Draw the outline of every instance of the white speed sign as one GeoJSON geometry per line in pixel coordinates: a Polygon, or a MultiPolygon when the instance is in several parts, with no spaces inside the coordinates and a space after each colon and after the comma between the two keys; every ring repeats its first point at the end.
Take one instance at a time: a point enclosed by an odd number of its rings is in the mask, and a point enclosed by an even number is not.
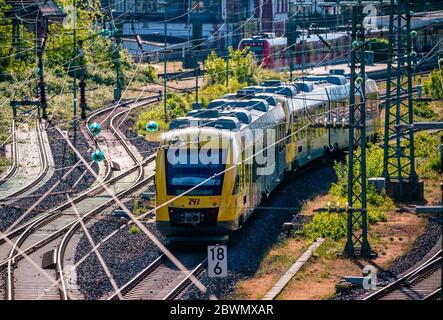
{"type": "Polygon", "coordinates": [[[227,245],[216,245],[214,246],[208,246],[208,273],[209,277],[227,277],[227,245]]]}

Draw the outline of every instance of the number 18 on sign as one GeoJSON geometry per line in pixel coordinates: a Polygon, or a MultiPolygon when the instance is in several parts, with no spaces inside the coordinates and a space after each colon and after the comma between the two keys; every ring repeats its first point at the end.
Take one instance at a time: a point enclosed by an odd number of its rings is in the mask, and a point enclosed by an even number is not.
{"type": "Polygon", "coordinates": [[[215,245],[213,246],[208,246],[208,273],[209,277],[213,277],[220,278],[227,276],[227,245],[215,245]]]}

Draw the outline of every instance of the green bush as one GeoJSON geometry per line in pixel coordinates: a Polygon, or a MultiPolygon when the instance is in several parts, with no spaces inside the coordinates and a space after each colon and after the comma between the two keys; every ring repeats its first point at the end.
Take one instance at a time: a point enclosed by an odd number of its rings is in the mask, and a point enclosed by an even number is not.
{"type": "Polygon", "coordinates": [[[414,115],[419,117],[422,118],[430,120],[436,119],[438,117],[437,113],[433,110],[429,104],[425,102],[418,102],[413,105],[413,111],[414,115]]]}
{"type": "MultiPolygon", "coordinates": [[[[311,222],[305,225],[302,230],[302,234],[308,238],[312,239],[318,237],[327,237],[336,241],[345,236],[347,231],[347,213],[337,213],[327,212],[321,213],[315,215],[311,222]]],[[[367,215],[369,224],[374,224],[381,221],[387,221],[386,211],[392,210],[395,206],[393,200],[383,191],[380,195],[376,190],[374,186],[367,184],[367,215]]],[[[348,192],[347,188],[348,182],[348,172],[347,164],[343,162],[334,162],[334,170],[337,177],[337,182],[333,183],[330,189],[329,193],[334,196],[334,200],[344,206],[347,201],[348,192]]],[[[367,158],[367,178],[382,176],[383,166],[383,151],[382,147],[376,145],[372,145],[366,150],[367,158]]],[[[354,167],[355,174],[359,174],[359,169],[354,167]]],[[[360,153],[359,149],[356,153],[360,153]]]]}
{"type": "Polygon", "coordinates": [[[376,38],[371,38],[369,39],[370,43],[370,47],[374,52],[374,62],[380,62],[385,61],[387,56],[388,50],[388,40],[384,39],[376,38]]]}
{"type": "Polygon", "coordinates": [[[0,157],[0,175],[3,174],[4,171],[10,166],[11,162],[8,158],[1,156],[0,157]]]}
{"type": "Polygon", "coordinates": [[[415,134],[414,139],[415,155],[417,164],[416,166],[420,174],[425,175],[434,172],[436,172],[443,169],[441,166],[440,153],[439,149],[440,147],[440,140],[443,133],[432,134],[425,132],[420,132],[415,134]]]}
{"type": "Polygon", "coordinates": [[[137,226],[133,225],[129,228],[129,232],[132,234],[136,234],[140,232],[140,230],[137,226]]]}
{"type": "Polygon", "coordinates": [[[434,70],[430,75],[429,79],[423,84],[423,92],[424,94],[433,98],[437,98],[438,99],[443,98],[443,70],[439,71],[440,70],[434,70]]]}
{"type": "MultiPolygon", "coordinates": [[[[249,85],[256,84],[261,80],[260,76],[262,68],[257,64],[254,54],[246,48],[242,50],[235,50],[229,47],[229,68],[228,72],[229,78],[229,82],[236,80],[240,83],[245,83],[249,85]]],[[[205,61],[204,65],[206,72],[206,76],[208,80],[208,85],[210,86],[218,84],[226,84],[226,63],[224,59],[218,56],[215,52],[212,52],[205,61]]]]}
{"type": "Polygon", "coordinates": [[[312,221],[304,225],[302,230],[302,234],[307,238],[312,240],[321,237],[325,237],[330,238],[336,241],[345,236],[347,231],[347,223],[346,214],[327,212],[317,213],[313,218],[312,221]]]}

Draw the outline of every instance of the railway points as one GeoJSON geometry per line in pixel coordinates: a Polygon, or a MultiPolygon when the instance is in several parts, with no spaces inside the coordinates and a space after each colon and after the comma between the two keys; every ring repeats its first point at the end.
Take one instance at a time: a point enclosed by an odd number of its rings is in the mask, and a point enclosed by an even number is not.
{"type": "Polygon", "coordinates": [[[246,11],[227,0],[191,2],[177,7],[169,1],[154,5],[152,1],[74,1],[70,10],[61,10],[66,1],[13,1],[8,4],[0,0],[0,39],[11,39],[0,50],[0,107],[11,105],[0,124],[0,135],[10,167],[4,169],[0,179],[0,298],[6,300],[160,300],[269,299],[436,300],[441,292],[440,218],[416,215],[426,204],[438,212],[442,196],[434,190],[441,179],[441,136],[443,77],[441,69],[442,9],[435,1],[425,12],[414,12],[408,0],[371,1],[339,1],[329,7],[324,1],[301,6],[295,1],[241,1],[246,11]],[[378,275],[377,290],[349,286],[343,293],[336,290],[339,278],[364,280],[370,264],[378,275]],[[410,197],[406,186],[419,183],[421,197],[410,197]],[[367,22],[368,6],[377,10],[373,21],[367,22]],[[402,215],[395,209],[405,205],[413,208],[402,215]],[[309,246],[315,238],[320,238],[315,252],[309,246]],[[154,60],[162,64],[163,72],[152,65],[154,60]],[[78,12],[83,20],[72,19],[78,12]]]}

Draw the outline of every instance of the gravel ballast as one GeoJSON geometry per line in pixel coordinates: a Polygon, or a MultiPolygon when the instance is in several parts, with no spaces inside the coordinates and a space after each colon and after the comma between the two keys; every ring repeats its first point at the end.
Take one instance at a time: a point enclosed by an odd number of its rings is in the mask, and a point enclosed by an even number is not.
{"type": "MultiPolygon", "coordinates": [[[[0,207],[0,231],[4,231],[15,221],[47,191],[55,184],[58,183],[75,162],[71,156],[70,149],[65,140],[56,130],[50,129],[47,132],[55,168],[53,175],[44,185],[30,195],[40,195],[35,197],[26,197],[18,200],[7,206],[0,207]]],[[[89,172],[83,173],[88,170],[81,163],[76,170],[75,168],[64,181],[63,181],[52,191],[53,195],[49,195],[34,208],[21,223],[25,222],[41,213],[58,205],[66,201],[67,199],[65,194],[57,194],[57,193],[70,190],[76,193],[78,193],[88,188],[95,180],[94,176],[89,172]],[[71,190],[74,183],[77,183],[74,189],[71,190]]],[[[85,157],[86,161],[91,162],[90,152],[87,141],[83,135],[78,133],[77,147],[81,154],[85,157]]],[[[98,166],[94,163],[91,167],[98,173],[98,166]]]]}
{"type": "MultiPolygon", "coordinates": [[[[99,251],[106,263],[118,286],[121,287],[156,259],[161,253],[157,246],[141,231],[137,233],[131,233],[127,225],[102,245],[99,247],[99,251]]],[[[114,291],[110,282],[95,254],[91,254],[84,262],[77,267],[77,284],[80,291],[86,299],[99,299],[105,295],[114,291]]],[[[96,243],[103,239],[112,232],[126,223],[112,218],[106,218],[91,225],[88,229],[96,243]]],[[[75,262],[77,262],[92,249],[85,235],[83,235],[78,244],[75,256],[75,262]]],[[[149,223],[144,225],[158,238],[163,242],[165,241],[155,228],[149,223]]]]}
{"type": "MultiPolygon", "coordinates": [[[[269,200],[261,204],[264,209],[257,210],[251,218],[239,232],[233,235],[228,243],[228,277],[220,279],[221,299],[232,299],[235,285],[240,280],[254,276],[266,254],[272,246],[286,237],[282,232],[282,226],[284,222],[295,221],[296,225],[301,226],[305,221],[297,217],[297,213],[301,210],[303,203],[319,193],[327,191],[336,179],[334,171],[330,164],[321,164],[315,166],[309,171],[299,176],[287,180],[280,187],[274,191],[269,200]]],[[[203,294],[193,285],[180,298],[185,299],[208,299],[208,295],[203,294]]],[[[205,269],[198,278],[208,288],[210,293],[215,293],[217,285],[216,280],[207,276],[205,269]]]]}
{"type": "MultiPolygon", "coordinates": [[[[130,232],[125,220],[107,217],[88,225],[88,229],[96,244],[114,231],[122,227],[119,231],[99,248],[99,252],[103,257],[119,288],[124,285],[157,258],[161,253],[157,246],[141,231],[134,233],[130,232]]],[[[77,269],[77,286],[86,299],[99,299],[108,294],[114,291],[112,285],[98,259],[95,254],[91,254],[77,269]]],[[[145,158],[155,152],[159,144],[158,142],[147,141],[143,137],[138,136],[133,126],[138,110],[131,111],[131,113],[122,124],[118,126],[119,130],[124,134],[128,142],[134,145],[139,153],[145,158]]],[[[86,254],[91,250],[91,246],[85,235],[82,235],[77,245],[77,249],[75,255],[75,262],[77,262],[86,254]]],[[[165,239],[162,236],[152,224],[144,224],[161,242],[166,243],[165,239]]],[[[133,205],[130,201],[124,204],[131,210],[133,205]]],[[[118,118],[117,124],[120,123],[118,118]]]]}
{"type": "MultiPolygon", "coordinates": [[[[420,236],[416,240],[410,251],[394,260],[390,268],[386,270],[384,270],[377,274],[377,281],[378,287],[382,287],[394,281],[407,272],[412,270],[415,266],[419,265],[429,258],[429,253],[436,252],[438,248],[441,248],[439,244],[441,233],[441,226],[436,218],[430,218],[428,221],[425,232],[420,236]]],[[[334,299],[339,300],[352,300],[359,299],[371,291],[363,289],[354,289],[345,293],[335,296],[334,299]]]]}

